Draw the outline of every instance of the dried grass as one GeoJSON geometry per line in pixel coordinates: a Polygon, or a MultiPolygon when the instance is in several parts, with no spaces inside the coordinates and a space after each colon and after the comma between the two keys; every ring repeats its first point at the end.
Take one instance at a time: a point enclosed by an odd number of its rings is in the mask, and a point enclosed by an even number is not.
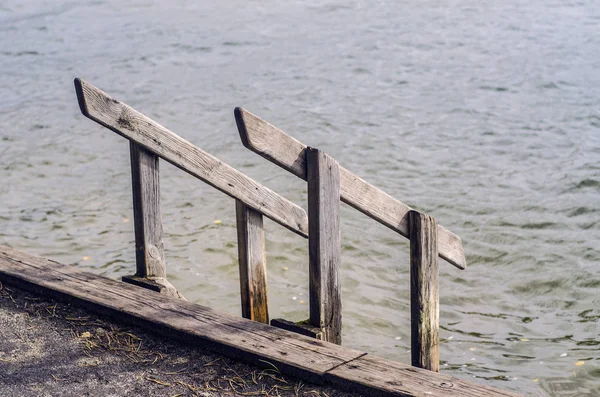
{"type": "MultiPolygon", "coordinates": [[[[156,346],[160,348],[164,346],[151,341],[146,342],[129,328],[124,328],[89,315],[77,315],[82,312],[64,304],[49,303],[42,298],[25,296],[23,301],[15,291],[15,296],[19,297],[20,306],[11,295],[12,291],[0,282],[0,297],[7,297],[18,307],[24,310],[26,314],[32,317],[50,317],[66,323],[72,337],[82,346],[84,355],[96,361],[80,363],[82,367],[108,365],[103,355],[108,354],[124,357],[133,364],[149,369],[141,379],[170,391],[164,394],[172,397],[189,396],[205,396],[207,391],[226,396],[250,396],[273,397],[287,396],[302,397],[329,397],[325,392],[314,389],[308,391],[305,384],[299,381],[291,382],[285,378],[274,364],[264,360],[260,360],[264,370],[242,365],[243,370],[233,368],[228,364],[229,360],[220,357],[201,365],[191,365],[175,370],[165,371],[162,362],[169,358],[167,354],[151,347],[156,346]],[[207,376],[213,379],[205,380],[207,376]]],[[[52,375],[56,383],[66,380],[52,375]]]]}

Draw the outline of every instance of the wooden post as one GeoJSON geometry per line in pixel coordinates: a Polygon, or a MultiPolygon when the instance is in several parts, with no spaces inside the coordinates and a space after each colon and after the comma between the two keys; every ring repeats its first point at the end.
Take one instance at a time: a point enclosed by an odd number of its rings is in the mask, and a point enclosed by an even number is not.
{"type": "Polygon", "coordinates": [[[136,255],[136,277],[159,277],[166,278],[166,273],[160,204],[159,177],[159,157],[133,142],[130,142],[130,151],[133,199],[133,203],[136,255]]]}
{"type": "Polygon", "coordinates": [[[236,211],[239,265],[242,314],[244,318],[268,324],[269,320],[268,316],[265,241],[262,214],[246,205],[242,201],[236,200],[236,211]]]}
{"type": "Polygon", "coordinates": [[[437,235],[437,225],[434,218],[412,210],[409,213],[410,251],[411,292],[411,360],[413,366],[439,372],[439,301],[437,235]]]}
{"type": "Polygon", "coordinates": [[[123,281],[172,296],[184,299],[166,279],[166,272],[160,204],[159,175],[159,157],[143,148],[136,143],[130,141],[130,151],[132,182],[134,220],[136,262],[136,274],[132,276],[126,276],[122,278],[123,281]]]}
{"type": "Polygon", "coordinates": [[[321,329],[323,340],[334,343],[341,344],[341,290],[339,280],[339,271],[341,260],[340,232],[339,221],[340,193],[340,174],[338,162],[325,153],[313,148],[307,148],[306,155],[308,191],[309,247],[309,264],[310,324],[321,329]]]}

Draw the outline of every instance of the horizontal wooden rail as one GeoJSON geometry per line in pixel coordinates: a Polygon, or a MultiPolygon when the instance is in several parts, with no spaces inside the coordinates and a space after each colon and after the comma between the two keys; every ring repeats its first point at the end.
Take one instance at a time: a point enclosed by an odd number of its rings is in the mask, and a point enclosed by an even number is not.
{"type": "MultiPolygon", "coordinates": [[[[237,107],[234,112],[241,139],[244,146],[302,179],[307,180],[306,153],[307,146],[264,120],[244,109],[237,107]]],[[[340,166],[340,184],[341,192],[340,197],[342,201],[409,239],[408,215],[410,207],[370,184],[346,169],[340,166]]],[[[437,229],[439,256],[460,269],[466,269],[466,261],[462,244],[460,237],[438,224],[437,229]]]]}
{"type": "Polygon", "coordinates": [[[308,221],[306,212],[300,207],[253,180],[242,173],[185,140],[161,125],[125,104],[114,99],[99,89],[80,79],[75,79],[75,87],[81,111],[85,116],[135,143],[226,194],[238,200],[292,231],[304,237],[308,237],[308,221]]]}

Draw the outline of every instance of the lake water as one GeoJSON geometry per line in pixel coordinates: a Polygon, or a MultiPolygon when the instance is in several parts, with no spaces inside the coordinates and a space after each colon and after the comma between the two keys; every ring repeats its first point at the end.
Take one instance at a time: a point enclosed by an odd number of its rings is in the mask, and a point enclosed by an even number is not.
{"type": "MultiPolygon", "coordinates": [[[[306,184],[241,146],[232,112],[239,105],[264,118],[305,143],[327,151],[345,167],[404,202],[430,214],[463,239],[468,262],[465,272],[440,261],[442,372],[532,396],[600,396],[600,52],[600,5],[595,1],[518,0],[496,1],[259,1],[10,1],[0,3],[0,243],[116,278],[135,271],[128,141],[80,115],[71,80],[81,77],[160,122],[178,134],[306,208],[306,184]]],[[[169,279],[189,300],[232,314],[240,314],[234,201],[163,161],[160,178],[169,279]]],[[[345,205],[342,211],[344,344],[406,363],[410,357],[408,241],[345,205]]],[[[307,317],[308,258],[306,241],[269,220],[266,225],[270,316],[298,321],[307,317]]]]}

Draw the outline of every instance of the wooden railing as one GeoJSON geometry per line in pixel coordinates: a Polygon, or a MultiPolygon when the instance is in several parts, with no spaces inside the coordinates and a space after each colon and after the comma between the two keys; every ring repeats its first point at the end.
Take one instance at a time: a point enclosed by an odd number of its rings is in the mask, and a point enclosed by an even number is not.
{"type": "Polygon", "coordinates": [[[162,238],[162,225],[159,197],[159,157],[167,161],[235,199],[237,227],[242,316],[253,320],[268,323],[267,280],[263,215],[309,240],[309,319],[299,324],[276,318],[270,324],[341,345],[341,290],[339,274],[341,253],[339,218],[340,200],[355,208],[410,240],[412,365],[439,372],[439,335],[438,255],[460,269],[465,269],[466,265],[462,243],[459,237],[436,223],[434,219],[414,210],[340,166],[336,160],[320,150],[308,147],[267,122],[241,108],[235,108],[236,121],[243,145],[306,181],[308,186],[308,214],[301,208],[188,142],[154,121],[81,79],[75,79],[75,87],[81,111],[85,116],[124,137],[130,141],[136,251],[136,275],[124,277],[124,281],[182,298],[166,278],[166,268],[162,238]]]}
{"type": "MultiPolygon", "coordinates": [[[[130,141],[131,163],[136,253],[136,275],[123,278],[128,282],[173,295],[180,296],[166,279],[166,269],[163,244],[159,186],[159,157],[167,161],[235,199],[238,216],[238,229],[246,228],[247,232],[242,234],[256,236],[262,232],[262,214],[305,238],[308,232],[308,221],[306,213],[303,209],[183,139],[164,127],[125,104],[110,98],[107,94],[83,80],[75,79],[75,87],[81,111],[85,116],[124,137],[130,141]]],[[[264,237],[240,240],[240,264],[245,263],[248,280],[260,280],[259,274],[266,274],[265,263],[257,264],[254,260],[258,251],[264,252],[264,237]],[[252,264],[253,268],[248,269],[246,264],[252,264]]],[[[259,308],[267,302],[254,302],[260,294],[252,292],[266,290],[266,285],[258,285],[246,290],[242,288],[253,308],[259,308]]],[[[267,318],[256,314],[255,318],[267,322],[267,318]]]]}
{"type": "MultiPolygon", "coordinates": [[[[411,353],[412,365],[432,370],[439,371],[439,328],[438,255],[460,269],[467,268],[461,239],[440,225],[432,218],[416,211],[342,167],[331,157],[305,145],[271,124],[242,108],[236,108],[234,112],[241,140],[245,147],[293,174],[308,182],[309,208],[309,241],[312,235],[314,223],[323,222],[332,229],[325,232],[331,235],[331,245],[323,247],[309,243],[310,269],[310,317],[308,323],[324,330],[326,340],[339,341],[331,336],[340,334],[341,320],[336,317],[313,317],[313,303],[329,304],[330,308],[320,310],[321,316],[330,312],[340,313],[341,303],[337,282],[339,269],[339,228],[338,219],[339,199],[410,240],[411,310],[411,353]],[[324,213],[315,197],[327,203],[324,213]],[[330,282],[329,289],[321,290],[323,282],[330,282]],[[314,284],[313,279],[324,276],[328,278],[314,284]],[[316,182],[314,174],[322,176],[316,182]]],[[[307,328],[306,324],[295,324],[279,319],[271,322],[289,329],[307,328]]]]}

